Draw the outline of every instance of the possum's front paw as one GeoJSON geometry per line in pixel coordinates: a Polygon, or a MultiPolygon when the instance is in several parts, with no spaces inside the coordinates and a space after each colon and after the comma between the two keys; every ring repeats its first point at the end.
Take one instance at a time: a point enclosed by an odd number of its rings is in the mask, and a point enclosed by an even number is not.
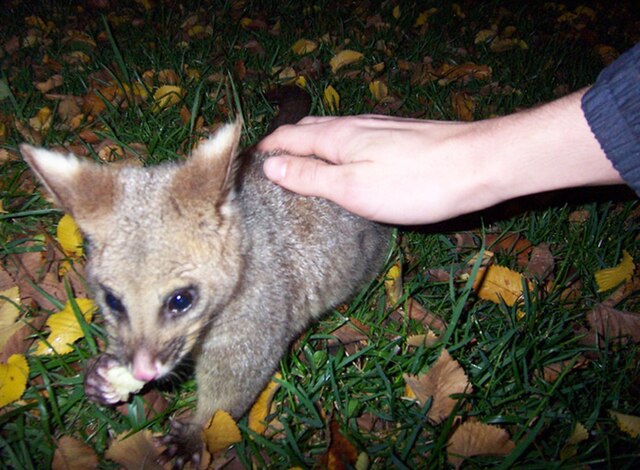
{"type": "Polygon", "coordinates": [[[170,432],[165,436],[158,439],[158,443],[166,447],[160,458],[160,462],[165,463],[173,461],[174,468],[183,468],[187,463],[191,463],[191,468],[200,469],[205,447],[202,437],[202,427],[188,421],[182,421],[172,418],[171,423],[170,432]]]}
{"type": "Polygon", "coordinates": [[[131,374],[128,368],[122,365],[115,356],[105,353],[90,361],[86,369],[84,385],[85,393],[90,399],[104,405],[112,405],[127,400],[130,393],[135,393],[141,389],[145,383],[136,379],[131,374]]]}

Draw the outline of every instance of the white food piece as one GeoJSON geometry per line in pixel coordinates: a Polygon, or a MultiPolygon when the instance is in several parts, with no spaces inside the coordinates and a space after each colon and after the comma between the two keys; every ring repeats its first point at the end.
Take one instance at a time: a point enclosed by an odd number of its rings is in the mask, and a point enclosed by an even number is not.
{"type": "Polygon", "coordinates": [[[107,370],[106,377],[113,387],[116,394],[119,395],[121,401],[126,401],[130,393],[137,393],[146,383],[135,378],[127,367],[123,366],[117,366],[107,370]]]}

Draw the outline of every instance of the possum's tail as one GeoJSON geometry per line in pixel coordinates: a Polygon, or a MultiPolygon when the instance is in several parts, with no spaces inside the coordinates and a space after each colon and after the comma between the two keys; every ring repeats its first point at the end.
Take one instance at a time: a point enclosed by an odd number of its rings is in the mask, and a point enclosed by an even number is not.
{"type": "Polygon", "coordinates": [[[299,87],[294,85],[277,87],[265,95],[270,103],[278,106],[278,112],[270,124],[267,130],[268,135],[281,125],[288,124],[295,124],[301,119],[309,114],[311,107],[311,98],[308,93],[299,87]]]}

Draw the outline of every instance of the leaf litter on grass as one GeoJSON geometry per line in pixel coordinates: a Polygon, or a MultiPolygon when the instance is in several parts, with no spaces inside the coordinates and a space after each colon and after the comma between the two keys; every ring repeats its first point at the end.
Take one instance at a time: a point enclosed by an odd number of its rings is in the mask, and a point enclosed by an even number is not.
{"type": "MultiPolygon", "coordinates": [[[[0,113],[0,150],[13,154],[12,145],[19,140],[56,145],[112,164],[130,159],[139,165],[161,146],[154,138],[130,138],[117,119],[133,113],[136,127],[153,121],[159,135],[174,126],[191,126],[201,133],[225,118],[230,109],[228,71],[243,84],[240,98],[254,104],[243,110],[257,122],[261,116],[253,96],[262,94],[263,84],[294,82],[310,91],[324,111],[333,114],[372,111],[410,116],[470,120],[527,106],[540,96],[528,86],[529,77],[511,83],[506,76],[523,65],[553,35],[569,44],[584,41],[584,55],[608,64],[620,51],[608,43],[617,31],[596,32],[605,11],[548,3],[537,13],[549,21],[534,30],[509,9],[486,7],[486,16],[478,17],[470,4],[439,5],[426,9],[393,2],[389,5],[335,6],[335,10],[296,6],[290,20],[235,0],[224,10],[209,11],[197,6],[175,14],[175,25],[163,25],[167,38],[157,34],[140,41],[164,12],[162,3],[141,2],[116,10],[113,2],[90,2],[86,10],[73,13],[87,21],[59,21],[69,15],[28,14],[19,31],[2,33],[0,60],[8,81],[1,97],[3,107],[12,95],[22,105],[0,113]],[[144,50],[142,57],[121,63],[107,54],[110,33],[130,51],[144,50]],[[208,91],[202,107],[193,106],[193,92],[204,79],[208,91]],[[28,85],[19,82],[24,69],[32,76],[28,85]],[[172,61],[167,50],[180,51],[181,60],[172,61]],[[104,14],[111,31],[94,19],[104,14]],[[224,40],[234,37],[238,41],[230,45],[224,40]],[[343,28],[336,33],[335,18],[343,28]]],[[[579,269],[566,270],[566,238],[525,234],[491,227],[489,233],[474,230],[470,245],[451,250],[449,242],[440,244],[441,258],[421,256],[422,269],[408,262],[388,279],[386,297],[393,311],[382,314],[376,307],[366,308],[323,332],[337,339],[316,343],[300,340],[300,348],[326,347],[328,370],[317,372],[341,387],[360,408],[356,420],[321,412],[328,431],[306,431],[297,451],[282,450],[274,455],[296,455],[287,462],[312,465],[320,442],[325,442],[324,462],[334,462],[329,468],[358,464],[361,455],[388,464],[383,455],[400,455],[394,439],[412,422],[403,413],[419,408],[385,405],[385,395],[401,402],[403,377],[421,377],[422,366],[442,348],[442,356],[453,343],[439,344],[439,339],[450,327],[449,314],[441,299],[460,292],[472,269],[462,258],[481,248],[472,242],[481,240],[495,255],[476,277],[477,283],[464,308],[465,324],[456,325],[456,360],[447,362],[470,388],[452,391],[436,379],[421,388],[423,406],[441,408],[438,402],[448,403],[436,420],[455,423],[452,428],[426,428],[418,433],[413,464],[429,453],[444,452],[453,467],[474,455],[502,455],[514,446],[505,430],[469,418],[471,412],[492,416],[473,396],[493,381],[480,373],[486,365],[472,351],[483,347],[483,329],[492,329],[491,316],[500,317],[511,306],[533,315],[518,315],[517,334],[525,334],[527,323],[544,319],[558,289],[583,314],[570,324],[593,345],[626,348],[638,342],[637,305],[632,294],[638,290],[625,255],[620,260],[625,272],[603,287],[596,276],[600,298],[589,290],[595,281],[579,269]],[[377,360],[381,364],[362,390],[350,385],[354,374],[369,374],[377,360]],[[441,429],[450,447],[427,451],[420,447],[437,437],[441,429]],[[350,440],[338,428],[365,432],[375,445],[360,437],[350,440]],[[495,443],[486,445],[480,438],[485,435],[495,436],[495,443]],[[351,361],[352,368],[341,366],[342,353],[351,361]],[[366,451],[377,445],[381,454],[368,456],[366,451]],[[386,381],[382,389],[371,388],[383,376],[386,381]]],[[[68,300],[68,289],[77,298],[85,297],[82,254],[78,242],[42,237],[43,227],[33,228],[23,253],[7,251],[3,258],[9,285],[18,288],[23,306],[11,309],[4,354],[24,354],[27,361],[33,360],[33,331],[42,331],[47,311],[58,311],[68,300]]],[[[287,433],[298,432],[300,397],[294,396],[284,409],[265,402],[250,427],[260,435],[270,425],[287,431],[271,438],[287,448],[287,433]],[[277,415],[271,423],[265,423],[266,416],[277,415]]],[[[555,357],[551,354],[532,374],[551,384],[593,368],[591,356],[555,357]]],[[[561,53],[536,67],[535,74],[572,90],[574,86],[561,53]]],[[[330,386],[315,383],[303,373],[282,376],[299,388],[313,383],[313,407],[346,410],[325,397],[330,386]]],[[[586,232],[594,220],[594,212],[576,210],[564,223],[586,232]]],[[[530,424],[526,419],[509,427],[515,437],[530,424]]],[[[59,449],[77,448],[67,437],[58,439],[59,449]]],[[[263,392],[269,400],[285,395],[282,389],[263,392]]],[[[566,445],[577,451],[584,440],[568,439],[566,445]]],[[[2,208],[9,213],[17,208],[5,197],[2,208]]],[[[84,349],[86,338],[77,338],[73,346],[84,349]]],[[[637,258],[637,249],[629,244],[622,246],[637,258]]],[[[150,441],[148,429],[134,435],[150,441]]],[[[188,139],[171,149],[188,149],[188,139]]],[[[638,411],[630,404],[616,413],[638,411]]],[[[150,403],[144,415],[157,417],[150,403]]],[[[233,451],[238,460],[242,451],[239,443],[233,451]]],[[[564,409],[558,413],[567,417],[576,411],[564,409]]],[[[596,420],[620,420],[599,414],[596,420]]],[[[110,448],[119,439],[105,438],[110,448]]],[[[66,459],[58,450],[52,459],[66,459]]],[[[164,414],[166,403],[155,411],[164,414]]],[[[500,361],[491,366],[500,371],[500,361]]]]}

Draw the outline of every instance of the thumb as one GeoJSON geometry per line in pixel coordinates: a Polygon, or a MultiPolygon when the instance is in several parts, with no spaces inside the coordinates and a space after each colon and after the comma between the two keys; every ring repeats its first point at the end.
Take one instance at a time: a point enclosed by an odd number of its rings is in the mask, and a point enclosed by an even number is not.
{"type": "Polygon", "coordinates": [[[319,160],[305,157],[283,156],[276,156],[267,158],[263,166],[264,173],[269,179],[283,187],[299,194],[310,196],[314,196],[327,197],[331,179],[335,166],[319,160]]]}

